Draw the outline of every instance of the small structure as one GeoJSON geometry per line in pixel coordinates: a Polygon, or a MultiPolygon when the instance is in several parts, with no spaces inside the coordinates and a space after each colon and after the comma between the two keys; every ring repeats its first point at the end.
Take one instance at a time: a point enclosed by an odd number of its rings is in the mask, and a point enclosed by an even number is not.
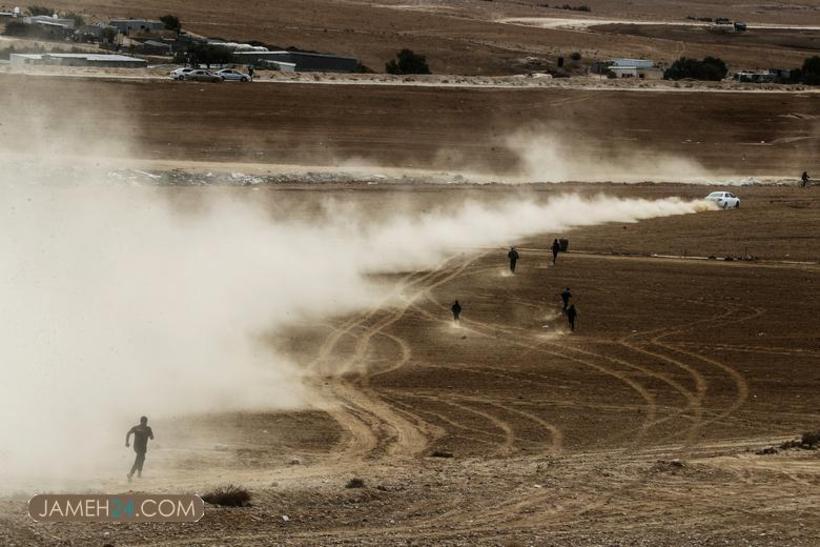
{"type": "Polygon", "coordinates": [[[48,26],[52,27],[56,26],[71,30],[74,30],[75,26],[75,21],[72,19],[66,19],[53,16],[42,15],[40,16],[34,16],[26,17],[22,20],[27,24],[48,26]]]}
{"type": "Polygon", "coordinates": [[[609,61],[592,63],[591,72],[601,74],[616,78],[626,78],[647,79],[651,80],[662,79],[663,75],[663,71],[658,67],[654,61],[641,59],[631,59],[622,58],[609,61]]]}
{"type": "Polygon", "coordinates": [[[742,71],[735,73],[734,78],[737,81],[743,83],[769,83],[788,82],[791,77],[791,71],[787,69],[770,69],[763,71],[742,71]]]}
{"type": "Polygon", "coordinates": [[[142,42],[137,42],[135,49],[138,53],[146,55],[158,55],[160,56],[172,54],[172,48],[171,44],[154,40],[147,40],[142,42]]]}
{"type": "Polygon", "coordinates": [[[738,21],[734,22],[734,28],[736,32],[743,32],[747,31],[748,28],[746,23],[738,21]]]}
{"type": "Polygon", "coordinates": [[[115,33],[117,32],[115,28],[108,25],[100,24],[94,25],[84,25],[76,29],[74,36],[76,40],[87,42],[103,42],[106,36],[106,33],[109,29],[115,33]]]}
{"type": "Polygon", "coordinates": [[[109,54],[63,53],[31,54],[20,54],[12,53],[9,61],[13,65],[46,65],[69,66],[122,68],[142,68],[147,66],[147,62],[142,59],[121,55],[109,54]]]}
{"type": "Polygon", "coordinates": [[[233,54],[235,61],[241,64],[262,66],[266,65],[278,66],[283,70],[288,71],[290,65],[294,65],[294,70],[300,72],[354,72],[358,69],[359,63],[355,58],[287,50],[275,51],[255,51],[235,50],[233,54]]]}
{"type": "Polygon", "coordinates": [[[165,30],[165,25],[161,21],[155,20],[133,19],[114,19],[109,22],[109,25],[116,28],[121,33],[127,35],[134,33],[146,33],[159,32],[165,30]]]}

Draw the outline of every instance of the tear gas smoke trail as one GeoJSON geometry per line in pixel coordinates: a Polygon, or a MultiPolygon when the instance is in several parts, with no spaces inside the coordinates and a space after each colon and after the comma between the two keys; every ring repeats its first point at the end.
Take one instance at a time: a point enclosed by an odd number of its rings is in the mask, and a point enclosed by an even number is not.
{"type": "Polygon", "coordinates": [[[88,184],[72,186],[5,184],[0,190],[0,297],[0,373],[0,478],[34,477],[40,485],[66,476],[100,476],[122,451],[123,431],[142,413],[155,417],[245,409],[292,409],[310,404],[304,381],[305,370],[261,342],[261,337],[298,321],[315,321],[372,307],[390,292],[367,274],[431,268],[457,247],[507,243],[522,236],[611,221],[623,222],[699,211],[703,204],[672,199],[654,201],[566,195],[540,204],[520,199],[495,206],[467,203],[458,209],[418,215],[399,214],[383,222],[368,222],[349,205],[330,203],[318,221],[275,216],[248,200],[215,199],[196,213],[175,211],[161,189],[88,184]]]}

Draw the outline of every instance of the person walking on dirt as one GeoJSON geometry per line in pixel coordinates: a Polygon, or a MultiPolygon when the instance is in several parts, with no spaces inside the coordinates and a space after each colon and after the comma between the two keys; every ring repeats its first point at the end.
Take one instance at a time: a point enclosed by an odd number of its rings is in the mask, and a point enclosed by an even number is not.
{"type": "Polygon", "coordinates": [[[519,254],[515,248],[516,247],[511,247],[507,255],[510,261],[510,271],[515,274],[516,264],[519,258],[519,254]]]}
{"type": "Polygon", "coordinates": [[[462,310],[462,308],[457,299],[452,306],[451,309],[453,316],[455,322],[459,322],[460,314],[462,310]]]}
{"type": "Polygon", "coordinates": [[[554,239],[554,241],[551,247],[553,258],[553,265],[555,265],[557,260],[557,257],[560,251],[561,247],[560,243],[559,243],[558,239],[554,239]]]}
{"type": "Polygon", "coordinates": [[[805,171],[804,171],[801,177],[801,187],[805,188],[809,184],[810,178],[807,172],[805,171]]]}
{"type": "Polygon", "coordinates": [[[568,287],[563,290],[560,295],[563,303],[562,311],[566,313],[568,308],[570,299],[571,299],[572,295],[568,287]]]}
{"type": "Polygon", "coordinates": [[[253,65],[249,65],[248,70],[248,74],[251,81],[253,81],[255,71],[253,65]]]}
{"type": "Polygon", "coordinates": [[[127,474],[129,483],[136,471],[138,477],[141,477],[147,449],[147,444],[149,439],[154,439],[152,429],[147,424],[148,420],[146,416],[141,416],[139,424],[132,427],[128,432],[126,436],[125,446],[129,447],[129,440],[131,435],[134,434],[134,449],[136,456],[134,463],[129,473],[127,474]]]}
{"type": "Polygon", "coordinates": [[[575,323],[577,315],[577,311],[574,305],[570,305],[566,312],[571,331],[575,331],[575,323]]]}

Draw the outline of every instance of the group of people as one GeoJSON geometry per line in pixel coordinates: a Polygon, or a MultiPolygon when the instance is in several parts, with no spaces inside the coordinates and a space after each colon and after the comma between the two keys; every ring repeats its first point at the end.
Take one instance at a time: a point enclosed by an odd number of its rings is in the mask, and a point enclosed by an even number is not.
{"type": "MultiPolygon", "coordinates": [[[[577,310],[575,306],[571,301],[572,295],[568,287],[560,294],[563,304],[562,310],[567,318],[571,331],[575,331],[575,326],[577,315],[577,310]]],[[[509,261],[510,272],[514,274],[516,270],[517,263],[520,258],[520,254],[513,245],[507,254],[509,261]]],[[[562,248],[561,244],[558,239],[554,239],[551,248],[553,265],[557,264],[557,258],[562,248]]],[[[451,307],[453,318],[457,324],[460,320],[460,316],[462,311],[462,307],[458,300],[455,300],[451,307]]]]}

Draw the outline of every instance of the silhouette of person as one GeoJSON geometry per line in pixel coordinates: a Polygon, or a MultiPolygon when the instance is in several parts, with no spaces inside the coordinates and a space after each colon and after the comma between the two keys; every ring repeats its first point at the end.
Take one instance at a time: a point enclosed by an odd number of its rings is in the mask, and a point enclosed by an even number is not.
{"type": "Polygon", "coordinates": [[[152,430],[147,424],[148,420],[146,416],[141,416],[139,424],[132,427],[128,432],[126,436],[125,446],[129,448],[129,440],[131,435],[134,434],[134,449],[136,456],[133,466],[127,476],[130,483],[135,471],[138,477],[141,477],[147,449],[147,444],[149,439],[155,439],[152,430]]]}
{"type": "Polygon", "coordinates": [[[519,254],[515,248],[516,247],[511,247],[507,255],[510,261],[510,271],[515,274],[516,264],[519,258],[519,254]]]}
{"type": "Polygon", "coordinates": [[[248,74],[251,81],[255,78],[254,77],[255,70],[253,65],[249,65],[248,68],[248,74]]]}
{"type": "Polygon", "coordinates": [[[452,306],[451,309],[453,315],[454,321],[458,322],[462,308],[457,299],[452,306]]]}
{"type": "Polygon", "coordinates": [[[560,251],[561,246],[558,240],[559,239],[554,239],[554,241],[551,247],[553,258],[553,263],[555,266],[557,259],[557,257],[560,251]]]}
{"type": "Polygon", "coordinates": [[[801,187],[805,187],[808,185],[810,178],[807,172],[805,171],[804,171],[801,177],[801,187]]]}
{"type": "Polygon", "coordinates": [[[563,302],[563,311],[566,312],[572,295],[569,288],[567,287],[560,295],[563,302]]]}
{"type": "Polygon", "coordinates": [[[575,331],[575,323],[577,315],[577,311],[574,304],[569,306],[567,310],[567,316],[571,331],[575,331]]]}

